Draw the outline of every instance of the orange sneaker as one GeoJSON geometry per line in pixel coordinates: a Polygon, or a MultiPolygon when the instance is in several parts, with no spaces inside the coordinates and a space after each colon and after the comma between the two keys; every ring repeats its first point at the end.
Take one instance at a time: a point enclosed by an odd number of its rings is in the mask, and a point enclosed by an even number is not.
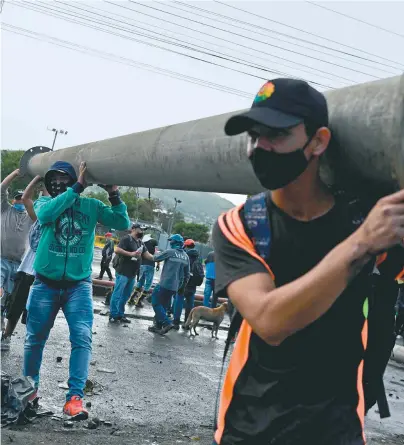
{"type": "Polygon", "coordinates": [[[69,416],[70,420],[86,420],[88,417],[88,412],[84,407],[83,409],[83,404],[82,399],[78,396],[72,396],[70,400],[66,402],[63,409],[63,413],[68,416],[69,416]]]}

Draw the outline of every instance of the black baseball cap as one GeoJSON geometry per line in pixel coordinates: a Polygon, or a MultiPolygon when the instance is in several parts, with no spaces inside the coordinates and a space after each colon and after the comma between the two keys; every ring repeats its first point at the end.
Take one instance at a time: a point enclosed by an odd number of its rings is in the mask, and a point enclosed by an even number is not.
{"type": "Polygon", "coordinates": [[[278,78],[265,83],[259,91],[256,96],[250,110],[248,112],[233,116],[228,120],[225,126],[225,133],[230,136],[236,135],[250,130],[254,125],[259,124],[278,129],[289,128],[297,125],[306,121],[318,125],[318,128],[328,125],[328,109],[326,100],[324,95],[312,87],[306,82],[301,80],[286,78],[278,78]]]}
{"type": "Polygon", "coordinates": [[[132,226],[132,230],[136,229],[140,229],[143,227],[138,223],[134,223],[132,226]]]}

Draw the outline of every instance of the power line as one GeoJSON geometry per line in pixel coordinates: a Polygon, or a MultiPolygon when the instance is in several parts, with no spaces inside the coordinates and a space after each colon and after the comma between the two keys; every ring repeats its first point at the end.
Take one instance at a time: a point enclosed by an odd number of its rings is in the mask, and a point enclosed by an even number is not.
{"type": "MultiPolygon", "coordinates": [[[[266,37],[270,37],[269,34],[278,34],[297,41],[306,43],[340,53],[345,55],[385,66],[392,67],[381,62],[374,61],[366,58],[332,48],[327,47],[323,45],[280,32],[269,29],[241,20],[226,16],[221,14],[179,1],[172,0],[170,3],[166,3],[159,1],[155,1],[156,3],[188,13],[191,11],[181,8],[177,6],[173,6],[172,3],[183,5],[192,10],[197,10],[200,16],[216,22],[247,31],[250,32],[252,30],[233,23],[237,23],[245,24],[253,28],[254,33],[266,37]],[[216,17],[221,17],[232,22],[232,23],[228,23],[222,20],[216,18],[212,18],[205,15],[201,15],[200,12],[204,12],[216,17]],[[265,34],[256,30],[258,29],[264,30],[265,34]]],[[[304,45],[275,37],[271,36],[271,38],[297,47],[306,49],[310,51],[314,51],[327,56],[331,56],[350,63],[354,63],[372,69],[376,69],[391,74],[398,74],[387,70],[356,61],[351,60],[344,57],[304,45]]]]}
{"type": "Polygon", "coordinates": [[[129,66],[149,71],[169,77],[217,90],[242,97],[252,99],[253,95],[247,92],[211,82],[203,79],[197,78],[173,71],[157,67],[149,64],[145,64],[131,59],[110,53],[97,50],[93,48],[56,38],[45,34],[39,33],[12,25],[3,22],[3,29],[8,32],[21,35],[30,38],[41,41],[96,57],[129,66]]]}
{"type": "MultiPolygon", "coordinates": [[[[150,14],[118,4],[105,0],[104,2],[121,8],[129,10],[138,14],[144,15],[151,18],[160,20],[173,25],[181,28],[190,30],[194,32],[208,36],[218,40],[224,41],[228,43],[235,44],[240,47],[242,47],[258,53],[262,55],[262,51],[242,44],[238,42],[236,43],[233,41],[217,36],[211,34],[170,21],[151,14],[150,14]]],[[[292,60],[279,56],[271,54],[272,57],[289,62],[296,65],[301,69],[301,67],[312,69],[310,66],[299,62],[295,62],[292,60]]],[[[355,81],[351,79],[316,68],[315,71],[319,73],[324,73],[330,75],[330,74],[337,78],[349,81],[349,82],[354,83],[355,81]]]]}
{"type": "MultiPolygon", "coordinates": [[[[117,33],[115,33],[105,29],[85,24],[76,20],[69,19],[65,17],[59,15],[47,13],[48,15],[66,20],[70,22],[74,23],[117,36],[122,38],[151,46],[191,58],[192,59],[206,63],[211,64],[243,74],[252,76],[260,79],[265,81],[265,78],[263,77],[256,76],[253,74],[238,70],[228,67],[190,55],[182,53],[177,51],[171,50],[161,46],[148,43],[138,39],[134,39],[124,35],[117,33]]],[[[96,23],[97,23],[127,32],[136,34],[137,35],[141,35],[147,37],[151,37],[146,35],[128,30],[124,28],[114,26],[107,23],[95,20],[90,19],[84,16],[84,19],[96,23]]],[[[206,52],[204,53],[206,54],[236,63],[235,61],[206,52]]],[[[80,15],[74,14],[70,14],[81,19],[83,19],[80,15]]],[[[44,12],[40,10],[36,9],[32,8],[27,8],[39,12],[44,12]]],[[[34,6],[38,7],[38,3],[43,3],[38,0],[34,6]]],[[[15,2],[11,4],[14,4],[18,6],[22,6],[15,2]]],[[[177,45],[186,48],[188,48],[184,45],[177,45]]],[[[193,48],[188,47],[189,50],[193,48]]],[[[161,39],[156,39],[162,41],[161,39]]]]}
{"type": "MultiPolygon", "coordinates": [[[[191,50],[203,53],[220,59],[239,64],[268,73],[276,74],[290,77],[290,73],[286,73],[275,69],[270,69],[261,65],[252,64],[248,61],[221,53],[214,54],[205,48],[198,45],[195,46],[206,49],[203,51],[199,50],[183,44],[178,44],[162,39],[157,38],[120,27],[114,26],[107,22],[96,20],[85,15],[79,15],[76,13],[66,12],[65,9],[58,7],[60,9],[49,8],[46,4],[44,8],[59,12],[62,11],[66,14],[71,16],[107,26],[133,34],[156,40],[191,50]]],[[[183,56],[199,61],[251,76],[258,78],[265,81],[267,78],[232,68],[187,54],[169,49],[161,46],[130,37],[98,27],[84,23],[40,9],[42,2],[37,1],[34,5],[22,5],[16,2],[10,4],[25,8],[48,15],[59,18],[77,24],[122,38],[140,43],[167,51],[183,56]]],[[[332,89],[333,87],[313,80],[309,80],[310,83],[332,89]]],[[[91,11],[79,8],[88,12],[95,14],[91,11]]],[[[104,13],[107,11],[99,10],[104,13]]],[[[123,22],[132,26],[130,23],[123,22]]],[[[106,16],[102,15],[103,19],[106,16]]],[[[149,32],[154,31],[145,30],[149,32]]]]}
{"type": "MultiPolygon", "coordinates": [[[[159,29],[166,31],[172,34],[175,34],[180,36],[184,36],[191,39],[221,48],[222,48],[244,55],[252,57],[256,60],[261,60],[266,62],[273,63],[274,62],[269,60],[259,56],[223,45],[221,45],[216,42],[212,42],[202,39],[177,31],[175,31],[159,26],[159,29]]],[[[107,12],[112,15],[125,18],[130,20],[134,23],[138,23],[150,26],[155,26],[150,23],[132,19],[126,16],[108,11],[88,5],[86,6],[104,13],[107,12]]],[[[314,68],[309,68],[313,70],[311,71],[304,70],[300,65],[299,70],[311,74],[315,74],[320,77],[331,80],[336,80],[331,77],[320,74],[318,72],[312,73],[317,70],[314,68]]],[[[296,68],[290,65],[280,62],[276,62],[275,63],[285,66],[289,68],[296,69],[296,68]]],[[[167,36],[170,38],[184,42],[184,39],[178,39],[171,36],[167,36]]],[[[114,6],[123,7],[120,5],[116,5],[111,2],[105,1],[105,3],[108,3],[114,6]]],[[[166,35],[154,32],[156,31],[146,30],[150,32],[165,36],[166,35]]],[[[332,73],[328,73],[335,77],[339,77],[332,74],[332,73]]],[[[220,38],[215,37],[216,41],[220,38]]],[[[134,12],[134,10],[127,8],[134,12]]],[[[192,43],[188,41],[186,42],[192,44],[192,43]]],[[[206,35],[210,34],[202,33],[206,35]]]]}
{"type": "Polygon", "coordinates": [[[312,56],[276,45],[246,36],[242,34],[236,33],[232,31],[226,30],[216,26],[208,24],[176,14],[156,8],[152,6],[140,3],[136,1],[132,0],[127,0],[131,3],[137,4],[137,5],[171,15],[175,17],[190,21],[198,24],[204,26],[208,27],[240,37],[259,43],[276,48],[289,52],[315,60],[331,65],[358,73],[375,78],[376,79],[381,79],[381,77],[370,74],[353,68],[347,67],[312,56]]]}
{"type": "Polygon", "coordinates": [[[345,17],[358,22],[365,24],[369,26],[383,31],[399,37],[404,38],[404,35],[388,29],[379,26],[368,22],[358,18],[353,17],[349,15],[332,9],[314,2],[306,0],[306,3],[308,3],[312,5],[329,11],[334,13],[345,17]]]}
{"type": "MultiPolygon", "coordinates": [[[[210,52],[205,52],[209,49],[198,45],[190,44],[196,47],[202,48],[205,51],[196,50],[190,47],[183,44],[179,45],[165,40],[157,39],[153,37],[142,35],[155,40],[159,40],[169,44],[186,48],[195,51],[201,52],[205,54],[235,63],[241,64],[248,67],[262,70],[262,71],[284,75],[288,75],[288,73],[282,72],[278,70],[269,69],[265,67],[259,66],[255,64],[251,65],[248,61],[231,56],[220,54],[222,55],[217,55],[210,52]],[[228,57],[233,57],[233,60],[228,57]]],[[[66,5],[79,9],[104,17],[102,14],[97,14],[80,7],[67,4],[61,1],[56,1],[56,3],[60,3],[66,5]]],[[[265,80],[265,78],[253,75],[253,74],[243,72],[236,70],[234,70],[240,73],[245,74],[265,80]]],[[[333,88],[333,87],[327,85],[321,84],[317,82],[312,81],[310,82],[324,87],[333,88]]],[[[214,62],[210,62],[203,59],[195,58],[200,61],[212,64],[214,62]]],[[[162,35],[161,33],[157,33],[153,31],[147,30],[145,31],[150,32],[155,34],[162,35]]],[[[228,69],[232,69],[222,65],[217,64],[215,65],[228,69]]],[[[178,54],[184,55],[188,57],[195,57],[187,55],[182,53],[176,52],[178,54]]],[[[121,22],[130,26],[134,26],[127,22],[121,22]]],[[[125,29],[126,32],[133,32],[128,30],[125,29]]],[[[165,49],[165,50],[172,51],[172,50],[165,49]]]]}
{"type": "Polygon", "coordinates": [[[352,49],[356,51],[360,51],[365,54],[382,59],[383,60],[394,63],[400,66],[400,67],[404,67],[402,63],[371,53],[361,49],[356,48],[351,46],[319,35],[290,25],[285,24],[285,23],[270,19],[262,15],[259,15],[246,10],[227,3],[223,2],[219,0],[213,0],[214,2],[222,5],[242,12],[264,20],[284,26],[301,32],[307,34],[339,45],[346,48],[352,49]]]}
{"type": "MultiPolygon", "coordinates": [[[[236,72],[242,74],[257,78],[261,80],[266,80],[267,78],[233,68],[187,54],[176,51],[154,44],[142,40],[136,39],[98,27],[90,25],[52,13],[46,12],[38,8],[42,8],[40,0],[33,5],[22,5],[16,2],[11,2],[12,5],[23,7],[71,22],[97,30],[129,40],[144,44],[190,58],[200,62],[202,62],[236,72]]],[[[234,60],[224,56],[212,54],[211,52],[196,50],[185,45],[175,45],[178,46],[189,49],[194,51],[198,51],[211,56],[234,63],[240,64],[269,73],[284,75],[288,76],[290,74],[256,65],[251,65],[247,63],[242,63],[238,61],[247,62],[239,59],[234,60]]],[[[165,42],[172,44],[171,42],[167,42],[166,40],[158,39],[120,27],[117,27],[108,23],[97,20],[94,20],[84,15],[72,14],[64,12],[75,17],[97,23],[127,32],[165,42]]],[[[311,81],[311,83],[332,89],[333,87],[319,83],[320,82],[311,81]]],[[[58,12],[67,11],[59,7],[59,10],[45,6],[46,9],[50,9],[58,12]]],[[[79,7],[76,8],[95,14],[92,12],[79,7]]],[[[63,2],[57,2],[63,4],[63,2]]]]}

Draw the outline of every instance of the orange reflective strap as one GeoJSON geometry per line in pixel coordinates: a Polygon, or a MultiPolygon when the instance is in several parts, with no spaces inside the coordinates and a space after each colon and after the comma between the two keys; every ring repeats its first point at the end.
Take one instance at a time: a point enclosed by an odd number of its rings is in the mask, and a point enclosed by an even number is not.
{"type": "Polygon", "coordinates": [[[230,230],[237,235],[239,239],[243,242],[245,246],[254,251],[254,245],[251,239],[247,235],[244,229],[241,219],[239,215],[239,209],[236,208],[229,212],[229,215],[227,219],[229,226],[230,230]]]}
{"type": "MultiPolygon", "coordinates": [[[[362,431],[362,435],[365,445],[366,441],[364,430],[365,404],[364,390],[363,383],[363,379],[364,359],[362,359],[358,367],[357,380],[358,406],[357,404],[357,414],[361,424],[362,431]]],[[[369,302],[368,298],[366,298],[363,305],[363,315],[365,319],[364,322],[361,333],[362,344],[364,353],[366,352],[368,343],[368,324],[369,306],[369,302]]]]}
{"type": "Polygon", "coordinates": [[[230,361],[224,382],[221,395],[218,418],[218,427],[214,435],[216,443],[220,444],[225,425],[225,416],[230,405],[233,395],[234,387],[239,376],[246,363],[248,358],[250,337],[251,337],[252,330],[248,323],[243,319],[237,338],[236,342],[230,361]]]}
{"type": "MultiPolygon", "coordinates": [[[[357,414],[361,424],[362,431],[362,435],[365,445],[366,441],[364,430],[365,404],[365,401],[363,383],[363,378],[364,360],[362,359],[360,363],[358,368],[357,381],[357,390],[359,398],[357,408],[357,414]]],[[[365,351],[367,346],[368,336],[368,320],[365,320],[361,333],[363,346],[365,351]]]]}
{"type": "Polygon", "coordinates": [[[384,253],[377,256],[376,261],[376,266],[378,266],[384,262],[387,258],[387,252],[384,252],[384,253]]]}
{"type": "Polygon", "coordinates": [[[230,210],[227,214],[221,215],[218,220],[219,226],[222,232],[231,243],[244,250],[257,260],[261,262],[267,270],[273,280],[275,280],[275,276],[270,268],[263,258],[258,255],[255,250],[252,242],[249,238],[244,229],[241,219],[239,215],[239,208],[230,210]],[[229,230],[227,227],[228,224],[229,230]]]}
{"type": "Polygon", "coordinates": [[[396,276],[395,280],[404,280],[404,268],[403,268],[400,273],[396,276]]]}
{"type": "MultiPolygon", "coordinates": [[[[218,417],[218,427],[215,433],[215,440],[217,444],[220,444],[225,425],[225,417],[232,399],[235,385],[238,378],[248,359],[249,345],[252,329],[246,320],[243,320],[237,338],[236,342],[225,377],[221,394],[218,417]]],[[[267,263],[256,253],[253,243],[245,232],[239,213],[241,205],[220,216],[218,222],[220,228],[224,236],[234,245],[245,251],[263,264],[273,279],[275,279],[274,275],[267,263]]]]}

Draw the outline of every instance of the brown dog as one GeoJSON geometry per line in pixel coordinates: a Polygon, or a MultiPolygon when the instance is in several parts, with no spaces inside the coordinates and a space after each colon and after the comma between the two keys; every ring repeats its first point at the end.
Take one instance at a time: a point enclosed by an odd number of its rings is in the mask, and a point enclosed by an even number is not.
{"type": "Polygon", "coordinates": [[[225,302],[217,308],[213,309],[203,306],[193,308],[184,326],[184,328],[190,327],[191,336],[195,335],[199,335],[196,331],[196,327],[198,324],[200,319],[213,322],[212,329],[212,338],[217,338],[218,329],[223,320],[223,319],[228,307],[228,303],[225,302]],[[192,329],[194,330],[194,334],[192,334],[192,329]]]}

